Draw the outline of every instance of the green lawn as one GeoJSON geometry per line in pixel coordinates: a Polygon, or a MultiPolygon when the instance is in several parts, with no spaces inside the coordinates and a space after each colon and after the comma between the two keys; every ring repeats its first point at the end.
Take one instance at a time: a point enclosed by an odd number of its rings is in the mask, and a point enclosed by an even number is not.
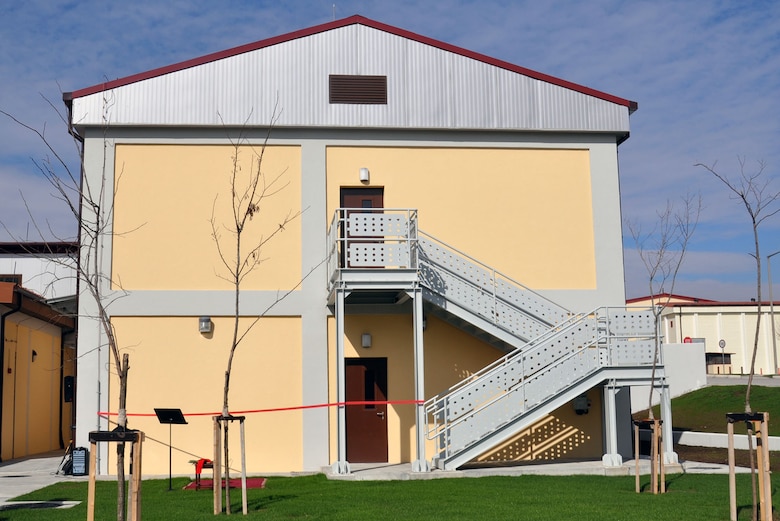
{"type": "MultiPolygon", "coordinates": [[[[744,399],[746,388],[745,384],[735,386],[713,386],[704,388],[673,399],[672,401],[673,425],[675,429],[705,432],[725,433],[727,426],[725,414],[729,412],[744,412],[744,399]]],[[[780,436],[780,387],[765,387],[753,386],[751,393],[751,406],[754,412],[769,412],[770,416],[769,433],[773,436],[780,436]]],[[[646,412],[633,415],[638,418],[647,416],[646,412]]],[[[744,433],[744,429],[741,425],[734,431],[744,433]]],[[[654,407],[656,417],[660,417],[658,407],[654,407]]]]}
{"type": "MultiPolygon", "coordinates": [[[[690,430],[702,432],[721,433],[727,432],[727,421],[725,416],[727,412],[744,412],[745,384],[736,386],[714,386],[701,389],[676,398],[672,399],[673,427],[679,430],[690,430]]],[[[768,412],[770,416],[769,431],[770,436],[780,436],[780,387],[767,387],[753,386],[751,393],[751,406],[755,412],[768,412]]],[[[681,459],[727,464],[727,449],[704,448],[679,446],[675,448],[681,459]]],[[[749,452],[737,450],[736,455],[737,465],[749,467],[749,452]]],[[[780,452],[771,452],[770,457],[770,467],[776,471],[780,466],[780,452]]],[[[744,423],[735,424],[735,433],[743,435],[746,431],[744,423]]],[[[634,414],[634,418],[647,418],[647,411],[634,414]]],[[[655,407],[655,417],[660,417],[659,408],[655,407]]]]}
{"type": "MultiPolygon", "coordinates": [[[[613,477],[575,476],[567,477],[533,476],[466,478],[387,482],[329,481],[322,475],[290,478],[270,477],[266,489],[249,491],[250,518],[269,520],[487,520],[504,519],[547,520],[551,519],[656,521],[729,520],[728,475],[668,475],[668,493],[664,495],[634,493],[634,477],[613,477]]],[[[715,432],[726,432],[725,413],[743,411],[744,386],[706,388],[673,400],[674,427],[715,432]]],[[[168,479],[145,481],[143,485],[143,520],[194,521],[213,518],[211,492],[182,490],[188,479],[174,479],[174,490],[168,492],[168,479]]],[[[86,518],[87,483],[63,482],[18,499],[33,500],[77,500],[83,503],[69,510],[22,510],[0,511],[0,521],[33,520],[82,520],[86,518]]],[[[754,387],[752,402],[755,411],[770,411],[770,431],[776,435],[780,432],[780,388],[754,387]]],[[[98,483],[96,520],[115,519],[115,483],[102,481],[98,483]]],[[[737,475],[739,519],[750,519],[750,483],[748,475],[737,475]]],[[[234,512],[240,512],[240,491],[233,490],[234,512]]],[[[777,491],[780,483],[773,483],[773,504],[780,505],[777,491]]],[[[642,487],[649,487],[649,476],[642,476],[642,487]]],[[[774,520],[780,521],[777,505],[774,520]]]]}
{"type": "MultiPolygon", "coordinates": [[[[322,475],[290,478],[270,477],[266,489],[249,491],[250,518],[269,520],[484,520],[508,519],[545,520],[553,519],[657,521],[724,520],[729,519],[728,494],[728,475],[668,475],[668,493],[664,495],[635,494],[633,477],[613,477],[575,476],[567,477],[533,476],[466,478],[386,482],[329,481],[322,475]]],[[[173,491],[168,492],[168,480],[152,480],[143,482],[143,520],[148,521],[191,521],[213,519],[210,491],[181,491],[186,479],[175,479],[173,491]]],[[[86,503],[67,510],[16,510],[0,512],[0,520],[82,520],[86,518],[86,503]]],[[[60,483],[25,496],[27,500],[86,500],[87,483],[60,483]]],[[[115,517],[115,482],[99,482],[96,519],[105,520],[115,517]]],[[[740,519],[750,519],[750,485],[748,476],[738,475],[740,519]]],[[[234,496],[234,512],[240,512],[240,490],[234,496]]],[[[644,477],[641,484],[648,486],[650,478],[644,477]]]]}

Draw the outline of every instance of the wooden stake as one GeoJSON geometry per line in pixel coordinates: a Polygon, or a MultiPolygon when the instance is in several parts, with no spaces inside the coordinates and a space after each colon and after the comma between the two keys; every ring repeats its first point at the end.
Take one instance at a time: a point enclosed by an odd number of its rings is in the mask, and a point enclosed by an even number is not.
{"type": "Polygon", "coordinates": [[[754,421],[752,422],[756,443],[756,455],[757,457],[756,466],[758,477],[759,509],[759,519],[765,520],[765,513],[766,509],[764,493],[764,474],[763,469],[764,465],[763,450],[763,442],[761,434],[762,429],[760,421],[754,421]]]}
{"type": "Polygon", "coordinates": [[[214,452],[214,456],[212,468],[212,475],[213,479],[212,483],[213,491],[214,515],[222,514],[221,469],[221,425],[219,421],[219,417],[215,416],[213,420],[214,452]]]}
{"type": "Polygon", "coordinates": [[[141,499],[142,455],[142,443],[144,439],[144,434],[139,431],[137,440],[133,442],[131,447],[133,471],[131,477],[131,487],[130,491],[131,505],[132,510],[131,514],[130,521],[141,521],[141,499]]]}
{"type": "Polygon", "coordinates": [[[764,419],[761,426],[763,457],[764,464],[761,469],[764,477],[765,506],[766,510],[765,521],[772,521],[773,504],[772,503],[771,472],[769,454],[769,438],[768,434],[769,412],[763,413],[764,419]]]}
{"type": "Polygon", "coordinates": [[[634,423],[635,454],[635,485],[636,493],[641,493],[640,480],[640,451],[639,428],[639,423],[634,423]]]}
{"type": "Polygon", "coordinates": [[[651,487],[653,495],[658,493],[657,459],[658,454],[657,433],[657,420],[654,420],[652,425],[651,446],[651,487]]]}
{"type": "Polygon", "coordinates": [[[242,511],[244,515],[248,514],[247,494],[246,473],[245,443],[244,419],[241,417],[240,424],[240,432],[241,454],[241,458],[242,474],[241,478],[242,488],[242,511]]]}
{"type": "Polygon", "coordinates": [[[88,490],[88,504],[87,521],[94,521],[95,492],[96,480],[96,442],[92,441],[90,445],[89,479],[88,490]]]}
{"type": "Polygon", "coordinates": [[[660,480],[661,494],[666,492],[665,474],[664,451],[663,436],[663,432],[659,425],[658,431],[659,443],[659,456],[660,476],[660,480]]]}
{"type": "Polygon", "coordinates": [[[729,475],[729,490],[730,512],[730,521],[737,521],[736,488],[735,465],[734,440],[734,426],[732,421],[729,421],[727,425],[728,441],[728,453],[729,475]]]}

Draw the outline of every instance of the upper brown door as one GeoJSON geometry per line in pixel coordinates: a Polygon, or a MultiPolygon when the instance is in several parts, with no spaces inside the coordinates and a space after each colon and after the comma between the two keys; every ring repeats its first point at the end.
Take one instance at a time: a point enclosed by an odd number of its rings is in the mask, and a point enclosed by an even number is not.
{"type": "MultiPolygon", "coordinates": [[[[340,191],[340,204],[341,208],[360,209],[379,209],[383,208],[383,188],[346,188],[342,187],[340,191]]],[[[346,260],[350,255],[342,248],[340,255],[342,267],[354,267],[347,264],[346,260]]],[[[365,240],[360,240],[359,243],[372,242],[365,240]]]]}
{"type": "MultiPolygon", "coordinates": [[[[346,410],[346,428],[347,460],[354,463],[367,462],[388,462],[387,404],[366,403],[358,405],[347,405],[346,410]]],[[[387,400],[387,358],[350,358],[345,360],[346,368],[346,401],[351,402],[383,402],[387,400]]]]}

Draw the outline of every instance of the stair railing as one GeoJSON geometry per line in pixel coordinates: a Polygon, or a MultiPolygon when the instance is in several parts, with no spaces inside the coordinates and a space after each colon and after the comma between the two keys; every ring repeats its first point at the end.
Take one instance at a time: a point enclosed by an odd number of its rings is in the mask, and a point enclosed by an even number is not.
{"type": "Polygon", "coordinates": [[[417,269],[417,211],[413,209],[382,208],[378,209],[348,208],[338,208],[335,213],[328,230],[328,269],[329,283],[333,284],[338,279],[340,270],[349,269],[382,268],[391,269],[398,268],[417,269]]]}
{"type": "Polygon", "coordinates": [[[510,353],[441,394],[426,401],[426,412],[428,416],[428,439],[438,439],[438,448],[445,458],[465,448],[499,427],[521,416],[547,399],[565,390],[601,368],[621,366],[645,366],[653,364],[655,336],[652,311],[621,308],[599,308],[590,313],[576,317],[536,339],[526,348],[510,353]],[[557,343],[561,349],[549,349],[557,343]]]}
{"type": "Polygon", "coordinates": [[[421,283],[433,293],[462,307],[482,318],[495,326],[512,334],[525,342],[540,335],[550,327],[563,322],[572,315],[570,311],[546,298],[508,276],[426,233],[420,231],[418,245],[421,283]]]}

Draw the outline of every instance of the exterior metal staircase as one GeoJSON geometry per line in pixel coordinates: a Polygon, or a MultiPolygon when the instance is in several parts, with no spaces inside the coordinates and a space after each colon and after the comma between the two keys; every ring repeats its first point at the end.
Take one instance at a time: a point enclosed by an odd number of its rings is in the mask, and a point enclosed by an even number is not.
{"type": "Polygon", "coordinates": [[[425,407],[428,420],[427,439],[436,440],[437,454],[433,463],[441,469],[455,469],[519,433],[549,413],[609,378],[610,371],[621,368],[652,366],[654,354],[654,323],[651,311],[620,308],[600,308],[586,314],[575,314],[461,252],[417,229],[417,211],[407,209],[366,212],[358,209],[338,209],[329,233],[330,263],[330,287],[366,278],[373,280],[371,287],[381,287],[383,278],[387,278],[390,287],[396,288],[399,272],[413,273],[413,278],[405,279],[420,286],[424,301],[452,321],[467,324],[508,346],[508,354],[444,392],[426,401],[425,407]]]}
{"type": "Polygon", "coordinates": [[[419,277],[425,300],[438,308],[516,348],[523,347],[528,341],[543,334],[553,326],[566,320],[572,313],[568,310],[534,292],[528,288],[473,258],[421,231],[418,235],[417,254],[419,277]]]}

